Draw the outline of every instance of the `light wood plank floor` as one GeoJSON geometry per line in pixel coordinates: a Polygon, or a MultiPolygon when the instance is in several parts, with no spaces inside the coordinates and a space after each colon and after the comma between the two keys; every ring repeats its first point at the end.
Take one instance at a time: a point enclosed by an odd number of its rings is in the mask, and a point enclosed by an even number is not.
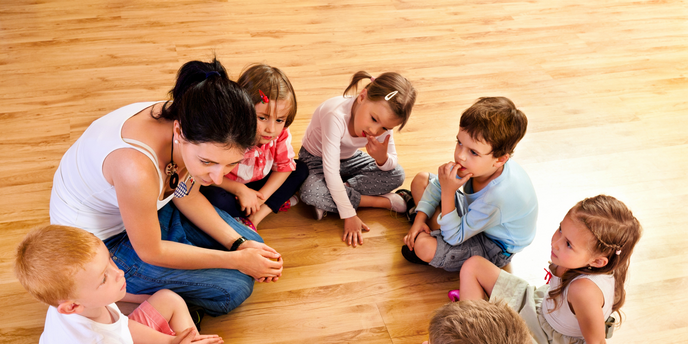
{"type": "MultiPolygon", "coordinates": [[[[536,242],[514,258],[512,270],[535,284],[542,284],[549,251],[549,238],[568,208],[584,197],[605,193],[618,197],[634,211],[646,230],[632,261],[624,325],[616,331],[612,343],[685,343],[688,336],[688,238],[684,229],[688,226],[688,135],[688,10],[684,1],[521,1],[494,0],[454,1],[343,0],[339,1],[196,1],[2,0],[0,8],[0,303],[0,343],[36,343],[41,332],[46,306],[32,299],[12,276],[14,247],[30,228],[48,221],[49,188],[60,157],[93,120],[127,103],[164,99],[181,64],[192,59],[210,59],[215,53],[235,78],[248,62],[266,62],[282,68],[291,77],[299,102],[299,113],[292,127],[296,150],[314,109],[325,99],[341,94],[354,71],[366,70],[374,74],[396,70],[412,80],[420,94],[408,127],[395,135],[401,163],[407,174],[406,188],[418,171],[435,171],[438,165],[451,159],[460,113],[480,96],[502,95],[510,98],[528,115],[530,126],[514,157],[529,173],[538,193],[540,212],[536,242]]],[[[204,332],[221,334],[230,343],[419,343],[427,338],[427,324],[432,311],[447,301],[446,292],[458,286],[458,275],[409,264],[398,253],[409,224],[383,210],[363,210],[359,214],[372,228],[361,247],[349,248],[340,241],[342,222],[332,214],[319,223],[312,219],[310,209],[300,205],[288,212],[269,216],[259,229],[266,242],[284,254],[284,277],[275,284],[258,284],[249,300],[229,315],[204,320],[204,332]]]]}

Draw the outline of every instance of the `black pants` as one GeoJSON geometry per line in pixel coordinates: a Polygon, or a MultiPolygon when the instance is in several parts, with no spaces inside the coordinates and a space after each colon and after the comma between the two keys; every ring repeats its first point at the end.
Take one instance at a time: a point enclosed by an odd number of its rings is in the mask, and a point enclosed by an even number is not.
{"type": "MultiPolygon", "coordinates": [[[[282,185],[264,202],[276,214],[279,209],[301,186],[301,185],[308,176],[308,166],[296,158],[296,170],[292,172],[282,185]]],[[[199,191],[215,206],[227,212],[233,217],[237,217],[244,216],[241,210],[241,205],[234,195],[217,186],[210,186],[206,187],[202,186],[199,191]]],[[[270,172],[265,178],[252,182],[246,184],[250,189],[259,190],[264,186],[272,172],[270,172]]]]}

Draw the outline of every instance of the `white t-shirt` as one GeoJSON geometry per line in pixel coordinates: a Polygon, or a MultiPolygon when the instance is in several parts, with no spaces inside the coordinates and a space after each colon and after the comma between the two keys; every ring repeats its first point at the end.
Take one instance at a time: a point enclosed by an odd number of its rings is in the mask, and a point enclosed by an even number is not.
{"type": "Polygon", "coordinates": [[[106,307],[116,321],[111,324],[107,324],[99,323],[78,314],[71,314],[67,315],[59,313],[55,307],[50,306],[47,313],[44,330],[40,338],[39,344],[64,344],[68,343],[91,344],[119,344],[123,343],[128,344],[133,344],[133,340],[128,327],[128,318],[122,314],[114,302],[106,307]]]}
{"type": "MultiPolygon", "coordinates": [[[[340,173],[340,160],[351,158],[359,148],[365,147],[368,141],[366,137],[352,137],[348,130],[348,123],[351,117],[351,109],[356,97],[347,98],[342,96],[338,96],[323,102],[314,112],[302,141],[302,146],[312,155],[322,157],[324,174],[326,183],[332,197],[337,206],[338,212],[342,219],[355,216],[356,212],[348,198],[340,173]]],[[[387,151],[387,160],[384,165],[377,167],[383,171],[389,171],[395,169],[398,159],[391,129],[375,138],[380,142],[384,142],[386,137],[390,136],[387,151]]]]}

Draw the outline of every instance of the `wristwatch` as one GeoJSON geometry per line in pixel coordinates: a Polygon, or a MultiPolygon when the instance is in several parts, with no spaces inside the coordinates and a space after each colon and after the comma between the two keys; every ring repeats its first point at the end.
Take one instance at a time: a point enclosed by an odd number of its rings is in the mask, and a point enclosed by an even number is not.
{"type": "Polygon", "coordinates": [[[242,244],[246,241],[248,241],[249,240],[242,236],[236,240],[231,247],[229,251],[236,251],[239,247],[242,244]]]}

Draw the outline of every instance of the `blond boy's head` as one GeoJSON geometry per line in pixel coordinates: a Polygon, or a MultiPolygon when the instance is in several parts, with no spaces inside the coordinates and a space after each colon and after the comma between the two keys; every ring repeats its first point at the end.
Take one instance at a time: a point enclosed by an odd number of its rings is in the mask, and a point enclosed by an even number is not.
{"type": "Polygon", "coordinates": [[[70,299],[73,295],[75,288],[74,275],[88,263],[93,260],[102,241],[87,231],[73,227],[54,225],[50,225],[30,231],[18,246],[15,263],[15,272],[18,279],[25,289],[33,296],[44,303],[57,307],[60,301],[70,299]]]}
{"type": "Polygon", "coordinates": [[[492,303],[482,300],[467,300],[447,304],[437,310],[430,323],[429,330],[430,344],[532,344],[532,337],[524,320],[504,302],[492,303]]]}

